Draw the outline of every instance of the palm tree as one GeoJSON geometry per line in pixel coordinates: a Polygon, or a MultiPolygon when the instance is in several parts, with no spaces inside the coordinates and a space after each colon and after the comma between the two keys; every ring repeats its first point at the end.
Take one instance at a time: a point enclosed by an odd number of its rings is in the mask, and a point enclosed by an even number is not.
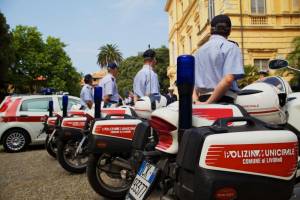
{"type": "Polygon", "coordinates": [[[111,62],[120,63],[123,59],[122,54],[118,48],[119,47],[115,44],[107,44],[103,46],[102,45],[99,49],[100,51],[98,54],[97,64],[101,65],[99,66],[102,67],[107,66],[107,64],[111,62]]]}

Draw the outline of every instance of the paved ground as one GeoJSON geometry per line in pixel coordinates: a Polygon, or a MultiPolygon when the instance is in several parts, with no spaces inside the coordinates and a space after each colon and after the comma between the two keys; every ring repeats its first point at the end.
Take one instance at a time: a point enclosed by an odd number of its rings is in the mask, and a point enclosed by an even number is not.
{"type": "MultiPolygon", "coordinates": [[[[105,199],[93,191],[88,182],[85,174],[72,174],[64,170],[55,159],[50,156],[43,148],[43,146],[38,146],[30,147],[30,149],[25,152],[17,153],[9,153],[3,152],[2,146],[0,146],[0,200],[68,200],[79,199],[90,200],[103,200],[105,199]]],[[[155,200],[159,199],[155,193],[151,200],[155,200]]]]}
{"type": "MultiPolygon", "coordinates": [[[[41,147],[33,147],[28,151],[20,153],[11,154],[3,152],[1,145],[0,148],[0,200],[52,200],[72,200],[70,199],[101,200],[105,199],[96,194],[90,187],[85,174],[78,175],[76,174],[71,174],[62,169],[56,160],[48,155],[46,151],[41,147]]],[[[299,195],[295,197],[291,200],[300,200],[300,185],[297,185],[295,190],[299,195]]],[[[152,199],[159,199],[156,193],[152,199]]]]}
{"type": "Polygon", "coordinates": [[[89,185],[85,174],[71,174],[62,169],[56,160],[48,155],[46,151],[40,147],[34,147],[32,150],[24,152],[12,154],[6,153],[0,150],[0,200],[15,200],[28,199],[32,200],[49,199],[100,199],[105,199],[100,197],[93,191],[89,185]]]}

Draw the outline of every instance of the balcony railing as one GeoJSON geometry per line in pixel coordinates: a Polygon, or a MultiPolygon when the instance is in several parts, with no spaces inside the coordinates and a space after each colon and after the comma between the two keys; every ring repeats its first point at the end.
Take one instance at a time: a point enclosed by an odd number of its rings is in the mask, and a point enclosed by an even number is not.
{"type": "Polygon", "coordinates": [[[251,16],[250,19],[251,24],[254,25],[263,25],[268,24],[268,18],[265,16],[251,16]]]}

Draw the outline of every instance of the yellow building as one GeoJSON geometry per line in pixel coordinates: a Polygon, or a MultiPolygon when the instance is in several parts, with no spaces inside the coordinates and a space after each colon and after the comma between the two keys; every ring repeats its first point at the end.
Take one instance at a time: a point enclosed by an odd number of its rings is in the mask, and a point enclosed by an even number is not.
{"type": "Polygon", "coordinates": [[[300,36],[300,0],[167,0],[164,11],[168,12],[169,18],[169,38],[170,60],[170,65],[168,69],[168,75],[170,79],[170,84],[173,84],[176,78],[176,59],[179,55],[186,54],[192,54],[204,43],[209,39],[210,33],[210,21],[212,17],[222,13],[230,16],[232,23],[232,31],[229,39],[236,41],[242,50],[243,54],[244,65],[254,65],[264,69],[270,59],[279,58],[285,58],[293,49],[291,41],[297,36],[300,36]]]}

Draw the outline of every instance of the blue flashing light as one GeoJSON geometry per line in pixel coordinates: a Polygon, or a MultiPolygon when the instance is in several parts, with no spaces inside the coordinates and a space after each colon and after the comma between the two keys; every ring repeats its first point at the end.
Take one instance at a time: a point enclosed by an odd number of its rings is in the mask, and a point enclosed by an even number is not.
{"type": "Polygon", "coordinates": [[[62,103],[63,107],[66,107],[67,109],[68,103],[68,95],[63,95],[62,99],[62,103]]]}
{"type": "Polygon", "coordinates": [[[94,100],[95,102],[103,100],[102,99],[102,87],[97,86],[97,87],[94,88],[94,100]]]}
{"type": "Polygon", "coordinates": [[[49,106],[49,110],[53,110],[53,101],[51,101],[53,100],[49,101],[48,108],[49,106]]]}
{"type": "Polygon", "coordinates": [[[187,84],[194,85],[195,79],[195,60],[194,56],[190,55],[182,55],[177,58],[177,84],[181,85],[182,84],[187,84]]]}

